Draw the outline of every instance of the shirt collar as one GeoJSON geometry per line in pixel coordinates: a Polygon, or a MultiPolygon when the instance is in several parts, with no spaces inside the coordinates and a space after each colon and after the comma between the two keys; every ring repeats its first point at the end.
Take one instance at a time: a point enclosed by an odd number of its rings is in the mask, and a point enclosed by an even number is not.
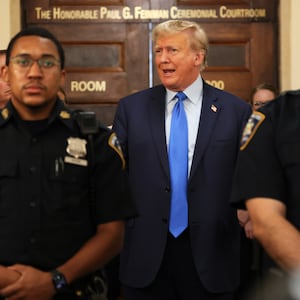
{"type": "MultiPolygon", "coordinates": [[[[192,103],[194,103],[194,104],[201,100],[203,93],[203,82],[201,76],[199,75],[195,81],[183,91],[192,103]],[[200,94],[199,92],[200,89],[200,94]]],[[[171,102],[174,98],[176,96],[177,92],[172,91],[168,89],[166,89],[166,96],[167,104],[171,102]]]]}

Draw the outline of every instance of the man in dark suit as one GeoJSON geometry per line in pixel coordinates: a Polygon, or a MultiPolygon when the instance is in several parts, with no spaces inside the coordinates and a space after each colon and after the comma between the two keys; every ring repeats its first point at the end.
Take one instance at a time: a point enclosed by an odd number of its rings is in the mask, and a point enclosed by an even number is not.
{"type": "MultiPolygon", "coordinates": [[[[217,89],[205,83],[200,74],[206,64],[208,44],[206,34],[197,23],[187,21],[171,20],[157,25],[153,32],[156,66],[162,84],[121,99],[115,116],[114,127],[127,159],[132,195],[137,204],[139,215],[127,221],[124,247],[121,256],[120,276],[126,300],[211,300],[233,300],[235,291],[239,284],[239,234],[240,230],[236,210],[230,207],[229,200],[233,175],[242,129],[251,113],[251,107],[243,101],[228,93],[217,89]],[[183,173],[187,173],[187,185],[175,192],[181,184],[173,183],[177,175],[173,175],[173,160],[170,159],[173,136],[173,110],[178,102],[183,103],[186,124],[178,128],[177,133],[188,127],[187,158],[176,158],[177,162],[187,161],[187,167],[178,167],[183,173]],[[180,211],[188,210],[181,229],[175,233],[169,227],[172,218],[173,196],[181,193],[187,204],[180,211]],[[184,100],[177,92],[185,92],[184,100]]],[[[183,139],[175,147],[179,147],[184,143],[183,139]]]]}

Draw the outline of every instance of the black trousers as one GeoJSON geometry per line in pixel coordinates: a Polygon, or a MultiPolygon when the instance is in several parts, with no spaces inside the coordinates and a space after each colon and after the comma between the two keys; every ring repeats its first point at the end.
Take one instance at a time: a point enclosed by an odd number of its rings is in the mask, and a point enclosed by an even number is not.
{"type": "Polygon", "coordinates": [[[176,239],[169,235],[166,249],[162,264],[157,276],[152,284],[144,288],[138,289],[126,286],[124,288],[124,292],[125,300],[208,300],[234,300],[234,293],[229,293],[219,294],[211,293],[205,289],[198,277],[193,261],[188,230],[186,230],[176,239]]]}

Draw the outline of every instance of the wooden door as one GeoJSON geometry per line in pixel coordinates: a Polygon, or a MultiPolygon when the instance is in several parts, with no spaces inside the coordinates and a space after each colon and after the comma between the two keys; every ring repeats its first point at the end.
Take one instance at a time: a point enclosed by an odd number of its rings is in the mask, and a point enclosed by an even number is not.
{"type": "Polygon", "coordinates": [[[199,22],[207,32],[210,42],[208,61],[209,65],[203,73],[203,78],[215,86],[233,93],[248,101],[252,87],[261,82],[267,82],[278,86],[278,40],[277,36],[278,20],[277,12],[279,0],[177,0],[23,0],[22,5],[22,27],[37,25],[45,27],[54,33],[62,43],[66,53],[66,65],[67,77],[65,89],[67,96],[67,102],[71,107],[94,110],[101,121],[109,125],[113,119],[117,103],[121,97],[159,83],[152,57],[150,31],[157,23],[170,19],[187,19],[199,22]]]}

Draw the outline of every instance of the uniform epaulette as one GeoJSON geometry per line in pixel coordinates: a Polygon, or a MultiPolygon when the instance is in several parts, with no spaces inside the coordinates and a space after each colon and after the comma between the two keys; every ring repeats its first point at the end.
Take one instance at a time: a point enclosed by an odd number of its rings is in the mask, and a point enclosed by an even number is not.
{"type": "Polygon", "coordinates": [[[101,130],[109,132],[112,130],[110,128],[99,121],[97,121],[99,130],[101,130]]]}
{"type": "Polygon", "coordinates": [[[289,91],[284,91],[282,94],[282,96],[285,96],[286,94],[295,95],[299,96],[300,94],[300,90],[287,90],[289,91]]]}

